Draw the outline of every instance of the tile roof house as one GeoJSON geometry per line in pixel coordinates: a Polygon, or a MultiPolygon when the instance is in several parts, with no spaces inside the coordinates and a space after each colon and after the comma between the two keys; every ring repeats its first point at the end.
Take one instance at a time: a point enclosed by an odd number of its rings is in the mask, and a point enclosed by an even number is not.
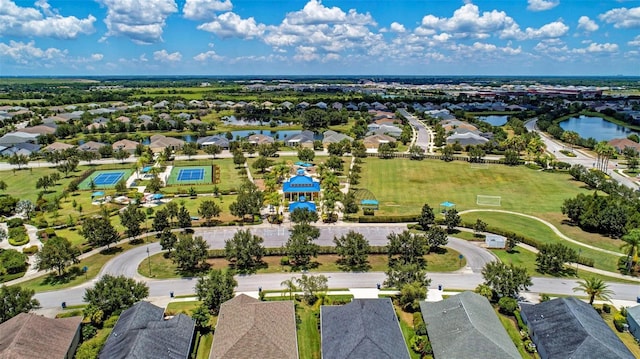
{"type": "Polygon", "coordinates": [[[285,301],[263,302],[249,296],[241,294],[221,305],[209,359],[253,358],[270,359],[298,359],[298,352],[296,330],[296,322],[294,305],[292,301],[285,301]]]}
{"type": "Polygon", "coordinates": [[[369,358],[384,359],[388,358],[401,359],[410,358],[407,346],[404,340],[396,314],[390,298],[382,298],[380,299],[355,299],[349,304],[337,306],[321,306],[320,311],[321,340],[322,358],[327,359],[350,359],[369,358]]]}
{"type": "Polygon", "coordinates": [[[608,142],[618,153],[622,153],[626,147],[636,148],[635,149],[639,151],[640,151],[640,144],[626,138],[615,138],[617,139],[613,139],[608,142]]]}
{"type": "Polygon", "coordinates": [[[138,144],[138,142],[126,139],[122,139],[122,140],[117,141],[112,144],[113,151],[117,151],[121,149],[132,154],[136,151],[138,144]]]}
{"type": "Polygon", "coordinates": [[[420,306],[424,320],[427,325],[428,334],[435,358],[457,358],[461,359],[468,358],[477,358],[480,352],[484,358],[500,359],[498,358],[512,359],[521,358],[520,354],[500,322],[492,306],[486,298],[471,291],[467,291],[438,302],[421,302],[420,306]]]}
{"type": "Polygon", "coordinates": [[[13,359],[72,359],[80,339],[80,326],[83,318],[81,316],[59,319],[46,318],[35,314],[21,313],[0,325],[0,358],[13,359]]]}
{"type": "Polygon", "coordinates": [[[54,134],[56,131],[56,126],[38,125],[37,126],[29,127],[24,128],[19,131],[21,132],[35,134],[41,135],[48,134],[54,134]]]}
{"type": "Polygon", "coordinates": [[[164,151],[165,148],[170,148],[173,150],[179,150],[185,145],[185,141],[171,137],[169,137],[162,135],[154,135],[150,137],[150,141],[149,148],[155,153],[164,151]]]}
{"type": "Polygon", "coordinates": [[[523,320],[528,327],[532,340],[536,344],[539,355],[542,359],[553,358],[605,358],[611,359],[618,358],[635,358],[632,354],[603,320],[592,306],[573,297],[565,297],[552,300],[534,305],[522,305],[521,314],[523,320]]]}
{"type": "Polygon", "coordinates": [[[127,358],[146,359],[169,358],[174,359],[189,358],[195,329],[195,324],[191,318],[183,314],[179,314],[168,320],[164,320],[164,309],[142,300],[122,313],[107,340],[99,355],[100,359],[122,359],[127,358]]]}

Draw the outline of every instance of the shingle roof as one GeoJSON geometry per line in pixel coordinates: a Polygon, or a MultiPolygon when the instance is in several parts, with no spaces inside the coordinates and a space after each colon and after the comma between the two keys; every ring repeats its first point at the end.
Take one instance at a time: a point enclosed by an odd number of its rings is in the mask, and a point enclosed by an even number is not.
{"type": "Polygon", "coordinates": [[[167,358],[172,359],[185,359],[189,358],[192,339],[195,327],[193,320],[184,314],[180,314],[168,320],[163,320],[164,310],[152,304],[143,301],[136,304],[122,313],[100,353],[99,358],[108,359],[130,358],[143,359],[167,358]]]}
{"type": "Polygon", "coordinates": [[[236,359],[250,358],[273,359],[298,359],[296,328],[295,311],[293,301],[263,302],[242,294],[222,304],[215,331],[214,339],[210,355],[211,359],[236,359]]]}
{"type": "Polygon", "coordinates": [[[467,291],[438,302],[421,302],[420,306],[434,353],[434,358],[477,358],[479,353],[483,353],[484,358],[522,358],[495,313],[488,300],[484,297],[472,292],[467,291]]]}
{"type": "Polygon", "coordinates": [[[560,298],[534,305],[522,305],[523,318],[528,326],[534,342],[537,346],[540,353],[546,353],[547,358],[630,358],[635,358],[632,354],[612,331],[598,314],[592,306],[573,297],[560,298]]]}
{"type": "Polygon", "coordinates": [[[0,325],[0,358],[5,359],[50,359],[65,358],[71,346],[83,317],[75,317],[60,319],[55,319],[47,318],[33,314],[21,313],[5,322],[0,325]]]}
{"type": "Polygon", "coordinates": [[[321,335],[322,355],[323,359],[345,359],[374,358],[378,359],[395,358],[409,358],[409,352],[401,332],[398,319],[389,298],[382,299],[355,299],[349,304],[338,306],[321,306],[321,335]]]}

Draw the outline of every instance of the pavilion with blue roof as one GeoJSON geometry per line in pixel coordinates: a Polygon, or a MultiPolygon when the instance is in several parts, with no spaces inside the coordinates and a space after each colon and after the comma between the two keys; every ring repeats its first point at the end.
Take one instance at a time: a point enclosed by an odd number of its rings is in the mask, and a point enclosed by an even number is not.
{"type": "Polygon", "coordinates": [[[304,170],[299,170],[296,176],[291,177],[289,180],[283,183],[283,187],[284,199],[291,202],[298,201],[301,196],[304,196],[306,200],[313,201],[319,198],[320,190],[320,184],[318,181],[314,181],[313,178],[304,174],[304,170]]]}

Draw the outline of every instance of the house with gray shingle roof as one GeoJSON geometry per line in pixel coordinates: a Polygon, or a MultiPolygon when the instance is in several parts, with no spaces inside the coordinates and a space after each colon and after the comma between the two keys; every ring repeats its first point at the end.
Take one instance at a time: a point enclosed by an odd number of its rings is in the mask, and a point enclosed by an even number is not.
{"type": "Polygon", "coordinates": [[[165,148],[169,148],[173,150],[180,150],[185,145],[185,141],[175,138],[157,134],[150,137],[150,141],[149,148],[155,153],[164,151],[165,148]]]}
{"type": "Polygon", "coordinates": [[[283,301],[263,302],[243,294],[239,294],[221,305],[209,359],[253,358],[270,359],[298,359],[298,352],[296,330],[296,321],[294,305],[292,301],[283,301]]]}
{"type": "Polygon", "coordinates": [[[296,147],[296,146],[313,148],[314,134],[312,131],[304,130],[300,132],[302,133],[297,134],[287,137],[284,141],[286,146],[296,147]]]}
{"type": "Polygon", "coordinates": [[[83,318],[79,316],[59,319],[53,319],[33,314],[21,313],[0,325],[0,358],[15,359],[72,359],[80,340],[80,325],[83,318]]]}
{"type": "Polygon", "coordinates": [[[230,143],[228,139],[225,136],[221,135],[213,135],[211,136],[203,137],[198,139],[196,143],[200,146],[205,147],[212,145],[217,145],[221,147],[223,149],[229,149],[230,143]]]}
{"type": "Polygon", "coordinates": [[[539,354],[542,359],[553,358],[599,358],[616,359],[621,358],[630,359],[635,357],[604,321],[592,306],[573,297],[564,297],[533,305],[522,305],[521,314],[523,321],[528,327],[531,338],[536,345],[539,354]]]}
{"type": "Polygon", "coordinates": [[[190,358],[190,351],[196,324],[191,318],[183,314],[179,314],[167,320],[164,319],[164,309],[142,300],[123,312],[120,316],[99,355],[99,359],[123,359],[127,358],[146,359],[168,358],[175,359],[190,358]]]}
{"type": "Polygon", "coordinates": [[[323,146],[327,147],[329,144],[334,143],[338,143],[344,140],[346,140],[350,142],[353,142],[353,138],[344,134],[331,130],[330,130],[323,132],[323,141],[322,139],[323,146]]]}
{"type": "Polygon", "coordinates": [[[89,141],[79,146],[78,149],[82,151],[98,152],[101,147],[107,146],[107,144],[99,142],[93,141],[89,141]]]}
{"type": "Polygon", "coordinates": [[[322,359],[367,359],[371,358],[382,359],[410,359],[409,352],[401,331],[399,322],[390,298],[381,298],[379,299],[354,299],[350,304],[335,306],[321,306],[320,313],[321,341],[322,359]]]}
{"type": "Polygon", "coordinates": [[[420,306],[423,318],[427,326],[428,335],[432,346],[434,358],[453,358],[462,359],[469,358],[516,359],[521,357],[517,349],[505,330],[488,300],[484,297],[469,291],[462,293],[437,302],[421,302],[420,306]]]}

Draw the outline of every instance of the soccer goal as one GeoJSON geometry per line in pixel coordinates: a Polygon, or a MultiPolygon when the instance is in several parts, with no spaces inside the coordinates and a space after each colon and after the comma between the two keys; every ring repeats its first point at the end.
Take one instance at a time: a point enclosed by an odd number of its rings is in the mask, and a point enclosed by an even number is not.
{"type": "Polygon", "coordinates": [[[477,205],[484,206],[501,206],[501,196],[478,195],[477,195],[477,205]]]}

